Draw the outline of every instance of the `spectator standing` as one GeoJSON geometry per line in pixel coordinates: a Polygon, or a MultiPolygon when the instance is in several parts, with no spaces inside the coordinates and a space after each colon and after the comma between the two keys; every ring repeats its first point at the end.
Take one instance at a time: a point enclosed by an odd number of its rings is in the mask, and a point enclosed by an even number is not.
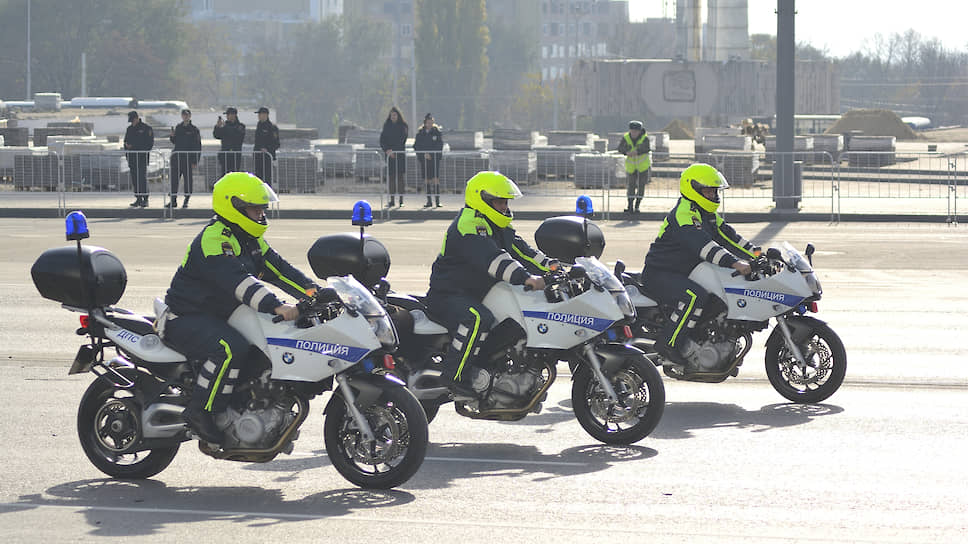
{"type": "Polygon", "coordinates": [[[440,127],[435,124],[431,113],[427,113],[424,118],[423,125],[415,136],[413,147],[416,153],[422,176],[426,186],[427,201],[424,207],[429,208],[434,205],[431,199],[433,195],[436,199],[436,207],[440,207],[439,167],[443,145],[443,141],[440,127]]]}
{"type": "Polygon", "coordinates": [[[408,126],[398,108],[392,107],[384,124],[380,137],[380,145],[387,158],[388,174],[388,190],[390,197],[388,207],[394,207],[394,194],[399,196],[400,208],[404,205],[403,196],[405,192],[406,153],[405,146],[409,131],[408,126]]]}
{"type": "Polygon", "coordinates": [[[167,206],[171,208],[177,208],[177,197],[180,177],[184,179],[184,198],[182,207],[187,208],[193,189],[193,170],[198,164],[202,147],[199,129],[191,121],[191,110],[183,109],[181,113],[182,122],[172,129],[169,138],[170,142],[174,145],[171,161],[171,193],[170,202],[167,206]]]}
{"type": "Polygon", "coordinates": [[[625,166],[627,174],[627,195],[628,205],[624,212],[638,214],[644,191],[644,185],[650,182],[651,151],[649,139],[642,122],[634,120],[629,122],[629,131],[625,133],[618,146],[618,152],[626,155],[625,166]]]}
{"type": "Polygon", "coordinates": [[[279,128],[269,120],[269,109],[263,106],[258,109],[258,123],[256,129],[253,154],[255,175],[271,187],[272,183],[272,163],[276,158],[276,152],[280,145],[279,128]]]}
{"type": "Polygon", "coordinates": [[[126,153],[135,199],[129,206],[133,207],[148,207],[147,173],[148,153],[153,147],[154,139],[152,127],[142,122],[137,111],[130,111],[128,115],[129,127],[127,127],[124,139],[124,148],[130,152],[126,153]]]}
{"type": "Polygon", "coordinates": [[[227,172],[241,171],[241,151],[245,134],[245,125],[239,122],[237,109],[233,107],[228,107],[225,112],[227,120],[223,120],[220,115],[213,131],[214,138],[221,140],[221,150],[218,155],[221,171],[220,175],[224,176],[227,172]]]}

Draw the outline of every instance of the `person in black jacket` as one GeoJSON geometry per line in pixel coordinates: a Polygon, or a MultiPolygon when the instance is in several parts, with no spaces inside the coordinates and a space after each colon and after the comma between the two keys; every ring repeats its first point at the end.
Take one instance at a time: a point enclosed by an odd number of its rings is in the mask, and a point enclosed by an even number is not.
{"type": "Polygon", "coordinates": [[[179,182],[179,178],[184,178],[184,198],[182,207],[187,208],[193,189],[193,170],[198,164],[202,147],[199,129],[191,123],[191,110],[183,109],[181,113],[182,122],[172,129],[170,134],[169,139],[174,146],[171,158],[171,193],[170,202],[167,206],[171,208],[176,208],[179,182]]]}
{"type": "Polygon", "coordinates": [[[229,107],[225,112],[228,121],[224,121],[220,115],[213,131],[214,138],[221,140],[221,150],[218,155],[222,176],[227,173],[241,170],[242,162],[241,151],[245,135],[245,125],[238,121],[237,108],[229,107]]]}
{"type": "Polygon", "coordinates": [[[725,177],[715,168],[705,163],[696,163],[685,169],[680,178],[680,198],[661,225],[658,235],[650,247],[641,276],[642,282],[661,302],[674,308],[668,326],[661,331],[655,343],[655,350],[668,360],[688,366],[697,347],[690,337],[701,318],[709,293],[688,276],[697,265],[704,261],[748,275],[751,271],[750,260],[755,259],[758,249],[734,230],[717,212],[720,202],[719,192],[729,187],[725,177]]]}
{"type": "Polygon", "coordinates": [[[126,130],[123,144],[125,149],[133,152],[126,153],[135,200],[130,207],[148,207],[147,167],[149,156],[148,152],[153,148],[154,137],[152,128],[141,121],[137,111],[129,111],[128,116],[129,126],[126,130]]]}
{"type": "Polygon", "coordinates": [[[265,107],[260,107],[257,112],[259,120],[256,129],[253,154],[255,175],[272,187],[272,163],[276,158],[276,152],[280,145],[279,128],[269,120],[269,109],[265,107]]]}
{"type": "Polygon", "coordinates": [[[403,195],[405,191],[406,154],[405,147],[409,129],[400,111],[395,106],[392,107],[384,124],[380,137],[380,145],[387,158],[388,172],[388,191],[390,195],[388,207],[394,207],[394,195],[399,195],[400,207],[403,207],[403,195]]]}
{"type": "Polygon", "coordinates": [[[433,263],[429,289],[425,300],[429,312],[450,331],[453,338],[442,361],[443,378],[454,393],[465,395],[484,392],[490,384],[490,375],[486,370],[474,366],[474,361],[496,318],[481,302],[492,286],[502,281],[515,285],[525,285],[537,290],[545,288],[543,277],[534,273],[548,272],[549,259],[542,253],[532,248],[511,227],[512,214],[508,205],[509,200],[522,196],[515,182],[498,172],[486,171],[478,173],[468,180],[465,192],[465,206],[447,229],[441,251],[433,263]]]}
{"type": "Polygon", "coordinates": [[[434,205],[431,199],[432,195],[436,197],[436,207],[440,207],[439,167],[443,145],[442,135],[439,127],[434,123],[434,119],[431,113],[427,113],[424,118],[423,125],[416,135],[413,146],[417,155],[417,159],[426,188],[427,202],[423,207],[428,208],[434,205]]]}
{"type": "Polygon", "coordinates": [[[156,328],[163,339],[192,360],[202,361],[190,399],[183,416],[194,433],[206,442],[221,443],[224,437],[216,416],[226,409],[236,384],[252,377],[246,365],[250,342],[228,323],[229,317],[242,303],[259,312],[281,316],[286,320],[295,320],[299,314],[297,307],[280,300],[263,282],[270,283],[296,298],[312,297],[319,288],[312,280],[291,265],[269,246],[263,237],[268,225],[265,212],[270,202],[278,200],[273,190],[251,173],[235,172],[224,175],[213,187],[213,210],[216,214],[191,243],[171,282],[165,298],[168,310],[159,316],[156,328]]]}

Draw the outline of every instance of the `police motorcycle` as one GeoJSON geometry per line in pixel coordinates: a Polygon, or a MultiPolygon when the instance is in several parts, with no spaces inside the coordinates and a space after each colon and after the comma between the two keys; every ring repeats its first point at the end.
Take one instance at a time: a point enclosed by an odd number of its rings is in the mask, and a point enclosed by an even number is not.
{"type": "MultiPolygon", "coordinates": [[[[495,315],[495,324],[484,343],[475,364],[488,370],[492,381],[480,397],[453,395],[441,380],[441,361],[452,339],[447,330],[430,317],[421,297],[392,292],[385,278],[390,266],[389,254],[381,242],[363,232],[363,226],[370,224],[356,207],[353,223],[361,226],[359,236],[351,233],[322,236],[309,251],[317,256],[314,261],[333,267],[326,273],[354,275],[373,289],[379,299],[385,301],[402,340],[395,355],[393,372],[405,380],[432,420],[442,405],[453,401],[458,414],[473,419],[515,421],[542,410],[542,404],[557,375],[557,362],[566,360],[574,378],[571,396],[575,415],[582,427],[594,438],[608,444],[632,444],[651,434],[661,418],[665,403],[664,384],[653,363],[639,350],[624,343],[631,334],[626,324],[634,318],[634,309],[621,282],[598,260],[605,243],[598,227],[567,216],[554,223],[552,230],[565,231],[570,238],[564,242],[574,265],[567,271],[561,266],[544,276],[546,288],[539,292],[499,282],[484,297],[483,304],[495,315]],[[577,239],[590,237],[595,240],[591,244],[577,239]]],[[[535,233],[540,248],[544,239],[535,233]]]]}
{"type": "MultiPolygon", "coordinates": [[[[294,322],[263,314],[241,304],[228,321],[254,345],[226,412],[215,418],[227,437],[221,446],[199,440],[200,451],[217,459],[263,463],[290,452],[309,413],[309,400],[325,391],[334,390],[325,409],[324,440],[328,457],[339,473],[355,485],[367,488],[390,488],[406,482],[422,465],[428,442],[427,420],[420,405],[400,380],[373,371],[398,344],[394,327],[380,303],[352,277],[327,278],[337,300],[325,300],[319,296],[299,302],[300,317],[294,322]]],[[[67,217],[67,240],[77,240],[77,245],[45,250],[35,262],[30,273],[41,296],[61,303],[64,309],[82,314],[77,334],[91,339],[79,349],[69,374],[92,372],[97,376],[87,389],[78,408],[77,429],[81,445],[89,460],[106,475],[127,479],[146,479],[166,469],[184,442],[193,438],[181,417],[201,362],[189,360],[163,343],[154,319],[112,305],[122,297],[128,277],[120,260],[108,250],[79,242],[90,235],[82,212],[74,212],[67,217]]],[[[167,306],[156,298],[155,315],[163,316],[167,306]]]]}
{"type": "MultiPolygon", "coordinates": [[[[765,366],[770,384],[785,398],[796,403],[818,403],[832,396],[842,384],[846,370],[846,351],[840,338],[825,322],[806,314],[817,313],[822,288],[812,266],[813,244],[806,245],[805,256],[785,241],[780,248],[770,248],[751,262],[751,273],[743,278],[739,272],[702,261],[687,276],[712,294],[693,335],[694,341],[686,348],[688,366],[666,360],[656,354],[655,359],[667,376],[684,381],[718,383],[736,375],[752,345],[752,333],[768,328],[770,319],[777,321],[766,343],[765,366]]],[[[657,302],[647,286],[641,283],[640,274],[626,271],[624,263],[618,260],[614,273],[621,278],[636,309],[636,319],[632,329],[635,339],[630,343],[651,354],[659,332],[666,326],[673,309],[657,302]]]]}

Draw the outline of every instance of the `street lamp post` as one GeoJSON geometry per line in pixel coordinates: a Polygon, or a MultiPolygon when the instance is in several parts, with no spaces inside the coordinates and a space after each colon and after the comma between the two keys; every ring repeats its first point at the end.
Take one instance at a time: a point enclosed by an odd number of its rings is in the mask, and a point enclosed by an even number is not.
{"type": "Polygon", "coordinates": [[[31,26],[30,22],[31,16],[31,0],[27,0],[26,4],[27,6],[27,19],[26,34],[27,38],[26,45],[26,95],[25,100],[30,100],[32,96],[31,79],[31,37],[30,30],[31,26]]]}

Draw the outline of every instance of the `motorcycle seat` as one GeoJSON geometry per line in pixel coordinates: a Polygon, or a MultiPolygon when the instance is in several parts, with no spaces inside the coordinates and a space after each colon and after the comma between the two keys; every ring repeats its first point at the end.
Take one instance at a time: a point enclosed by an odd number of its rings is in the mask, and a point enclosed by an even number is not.
{"type": "Polygon", "coordinates": [[[117,325],[142,336],[154,334],[154,323],[146,317],[135,314],[124,314],[120,315],[114,314],[110,314],[105,316],[108,320],[117,325]]]}

